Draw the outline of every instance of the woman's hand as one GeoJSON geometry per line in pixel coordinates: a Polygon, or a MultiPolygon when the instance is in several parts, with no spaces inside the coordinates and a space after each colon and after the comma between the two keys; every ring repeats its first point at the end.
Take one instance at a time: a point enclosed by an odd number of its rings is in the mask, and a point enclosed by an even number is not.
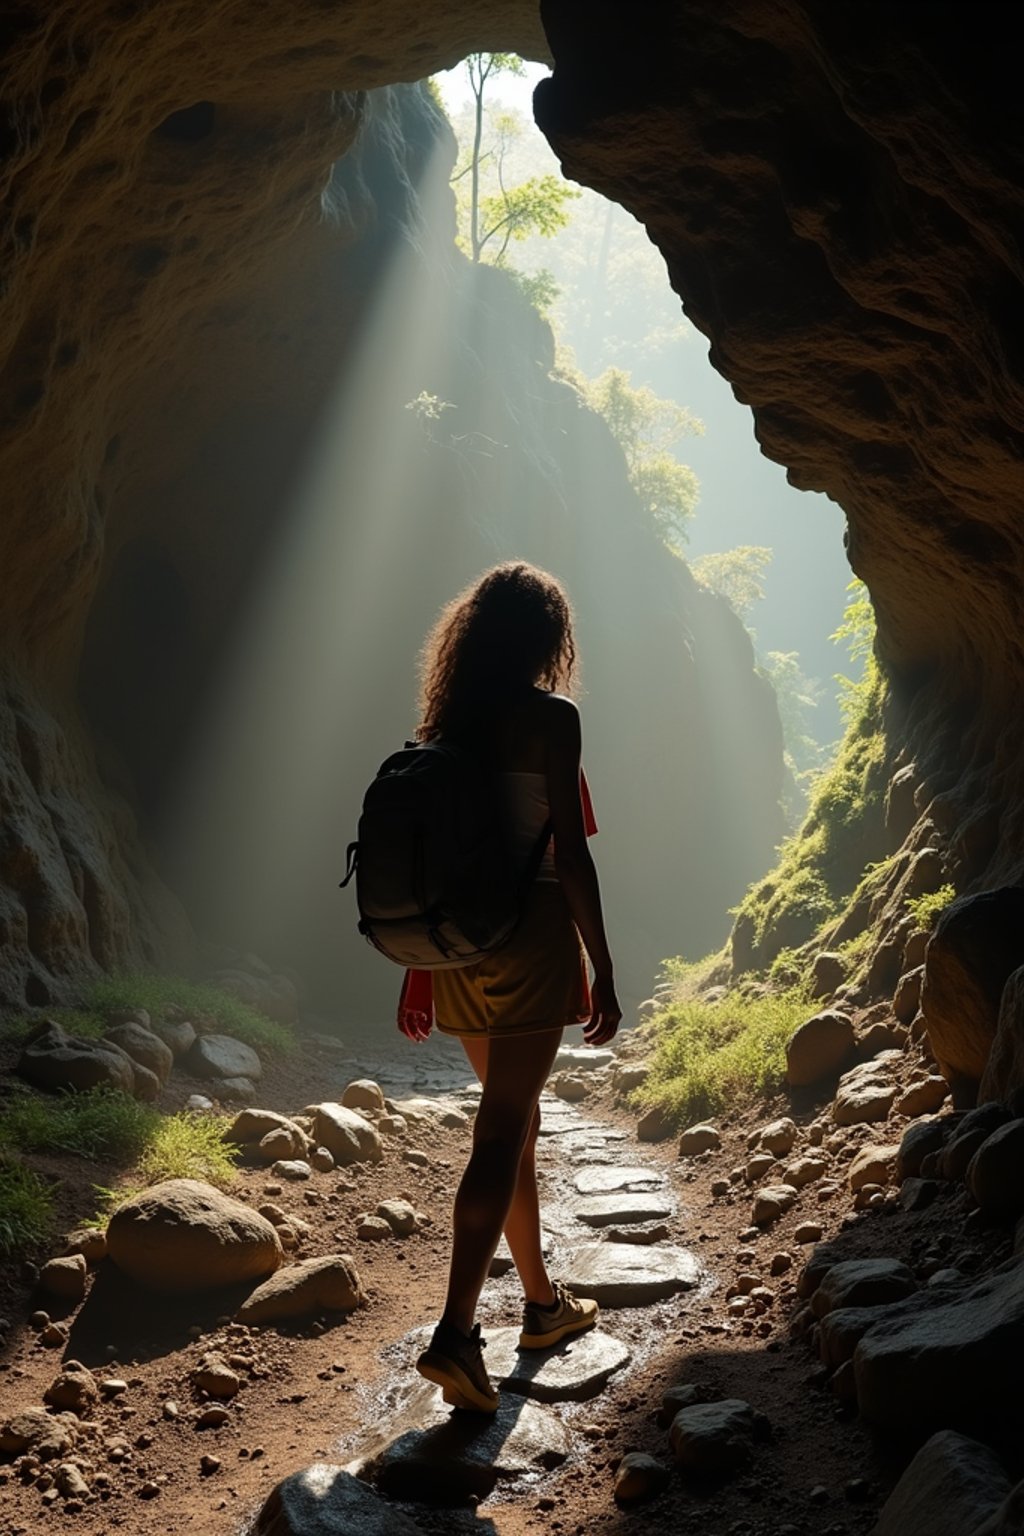
{"type": "Polygon", "coordinates": [[[405,1009],[399,1018],[397,1027],[402,1034],[415,1043],[421,1043],[429,1037],[432,1027],[431,1021],[426,1013],[411,1009],[405,1009]]]}
{"type": "Polygon", "coordinates": [[[616,1035],[622,1013],[611,978],[595,977],[591,989],[592,1007],[591,1016],[583,1031],[584,1044],[595,1046],[604,1045],[616,1035]]]}

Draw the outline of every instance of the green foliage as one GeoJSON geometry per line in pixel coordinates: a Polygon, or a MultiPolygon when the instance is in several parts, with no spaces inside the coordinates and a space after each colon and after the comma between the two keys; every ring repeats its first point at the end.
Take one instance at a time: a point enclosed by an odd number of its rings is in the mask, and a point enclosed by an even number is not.
{"type": "Polygon", "coordinates": [[[787,987],[795,985],[807,969],[806,962],[796,950],[788,947],[781,950],[772,962],[769,971],[769,978],[773,985],[787,987]]]}
{"type": "Polygon", "coordinates": [[[938,918],[956,897],[955,887],[951,884],[945,884],[933,892],[925,893],[917,897],[907,899],[906,905],[919,929],[929,930],[933,927],[938,918]]]}
{"type": "Polygon", "coordinates": [[[136,1171],[144,1187],[168,1179],[188,1178],[202,1180],[224,1188],[232,1182],[241,1148],[222,1139],[230,1118],[181,1112],[160,1120],[139,1161],[136,1171]]]}
{"type": "Polygon", "coordinates": [[[514,268],[506,267],[507,272],[527,299],[540,314],[548,319],[551,308],[558,296],[559,290],[552,273],[543,266],[531,274],[514,268]]]}
{"type": "Polygon", "coordinates": [[[680,1123],[768,1094],[781,1086],[785,1069],[785,1042],[806,1016],[810,1001],[804,986],[790,986],[788,990],[747,997],[734,988],[721,1002],[710,1004],[694,998],[677,1002],[656,1019],[653,1028],[656,1045],[649,1078],[641,1093],[642,1102],[662,1108],[680,1123]]]}
{"type": "Polygon", "coordinates": [[[215,987],[154,973],[112,975],[93,984],[86,997],[87,1012],[102,1018],[113,1009],[143,1007],[154,1017],[161,1017],[171,1005],[183,1008],[197,1025],[213,1027],[243,1041],[262,1053],[288,1053],[295,1048],[294,1035],[285,1026],[268,1019],[247,1004],[215,987]]]}
{"type": "Polygon", "coordinates": [[[522,242],[532,235],[549,238],[566,225],[569,217],[565,205],[579,195],[574,188],[552,175],[533,178],[507,189],[501,180],[499,168],[499,187],[497,192],[480,198],[476,261],[484,259],[484,252],[491,247],[488,257],[496,267],[504,265],[510,242],[522,242]]]}
{"type": "Polygon", "coordinates": [[[22,1152],[65,1152],[85,1158],[132,1161],[138,1157],[154,1134],[160,1120],[159,1112],[117,1089],[96,1088],[87,1092],[46,1097],[31,1094],[8,1101],[0,1125],[0,1144],[22,1152]]]}
{"type": "Polygon", "coordinates": [[[863,582],[855,577],[847,586],[847,598],[842,621],[830,637],[833,642],[847,645],[850,662],[856,667],[860,663],[861,669],[859,678],[852,678],[836,673],[835,680],[840,690],[839,706],[844,722],[848,725],[861,715],[866,700],[877,683],[878,671],[874,655],[874,644],[876,628],[874,611],[868,591],[863,582]]]}
{"type": "Polygon", "coordinates": [[[0,1155],[0,1257],[6,1258],[24,1254],[48,1240],[52,1233],[54,1224],[52,1187],[19,1160],[0,1155]]]}
{"type": "Polygon", "coordinates": [[[624,454],[630,482],[656,533],[670,548],[679,549],[687,539],[687,525],[695,511],[699,497],[699,482],[693,470],[677,461],[669,451],[684,436],[703,435],[704,428],[699,419],[673,401],[661,399],[647,386],[633,386],[628,372],[610,367],[586,388],[588,401],[603,417],[624,454]]]}
{"type": "Polygon", "coordinates": [[[854,888],[864,868],[864,841],[871,818],[880,815],[885,783],[885,738],[881,719],[887,693],[879,673],[873,667],[858,716],[850,721],[834,764],[815,780],[808,817],[799,832],[781,844],[776,869],[749,891],[736,910],[737,918],[750,924],[755,951],[761,948],[771,933],[783,935],[771,954],[810,938],[823,924],[836,916],[854,888]]]}
{"type": "Polygon", "coordinates": [[[772,549],[761,546],[739,546],[731,550],[705,555],[692,563],[691,569],[699,582],[725,599],[744,623],[748,623],[754,606],[764,598],[764,577],[773,557],[772,549]]]}

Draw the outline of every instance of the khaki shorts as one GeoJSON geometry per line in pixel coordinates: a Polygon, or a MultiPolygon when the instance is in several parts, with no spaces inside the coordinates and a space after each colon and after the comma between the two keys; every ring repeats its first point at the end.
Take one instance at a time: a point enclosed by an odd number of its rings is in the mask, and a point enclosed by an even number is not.
{"type": "Polygon", "coordinates": [[[537,881],[531,889],[520,924],[505,945],[472,966],[434,972],[433,983],[435,1014],[439,1031],[456,1035],[522,1034],[563,1027],[589,1018],[590,999],[584,950],[560,885],[554,881],[537,881]]]}

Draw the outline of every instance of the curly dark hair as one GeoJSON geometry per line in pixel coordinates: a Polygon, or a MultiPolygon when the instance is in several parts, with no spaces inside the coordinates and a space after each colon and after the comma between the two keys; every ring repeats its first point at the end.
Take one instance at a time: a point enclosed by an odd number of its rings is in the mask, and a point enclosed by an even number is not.
{"type": "Polygon", "coordinates": [[[570,692],[577,663],[571,606],[562,585],[550,574],[522,561],[503,563],[487,571],[445,607],[424,643],[420,664],[421,683],[419,741],[476,732],[516,696],[533,686],[570,692]]]}

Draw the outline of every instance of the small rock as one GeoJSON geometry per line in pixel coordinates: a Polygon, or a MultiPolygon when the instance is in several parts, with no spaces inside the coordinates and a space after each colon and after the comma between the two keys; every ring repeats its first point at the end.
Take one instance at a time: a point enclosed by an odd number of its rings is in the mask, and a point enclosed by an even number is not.
{"type": "Polygon", "coordinates": [[[328,1102],[314,1107],[314,1141],[330,1150],[338,1166],[343,1167],[364,1162],[379,1162],[383,1154],[380,1135],[374,1126],[358,1112],[345,1105],[328,1102]]]}
{"type": "Polygon", "coordinates": [[[297,1126],[277,1126],[268,1131],[252,1149],[254,1155],[262,1162],[273,1165],[295,1161],[304,1161],[307,1150],[306,1138],[297,1126]]]}
{"type": "Polygon", "coordinates": [[[356,1234],[359,1239],[365,1241],[378,1241],[394,1236],[390,1225],[384,1218],[364,1213],[357,1218],[356,1234]]]}
{"type": "Polygon", "coordinates": [[[347,1311],[361,1305],[365,1299],[358,1273],[346,1255],[328,1255],[304,1260],[280,1270],[256,1289],[242,1304],[237,1313],[238,1320],[247,1323],[262,1323],[330,1311],[347,1311]]]}
{"type": "Polygon", "coordinates": [[[721,1146],[721,1137],[718,1129],[708,1122],[691,1126],[682,1132],[679,1143],[679,1157],[695,1156],[708,1151],[718,1150],[721,1146]]]}
{"type": "Polygon", "coordinates": [[[637,1122],[637,1137],[640,1142],[655,1143],[668,1139],[674,1132],[674,1122],[671,1116],[659,1106],[654,1106],[646,1111],[637,1122]]]}
{"type": "Polygon", "coordinates": [[[590,1095],[591,1088],[584,1078],[572,1073],[561,1073],[552,1082],[551,1087],[558,1098],[569,1103],[581,1102],[590,1095]]]}
{"type": "Polygon", "coordinates": [[[784,1156],[792,1150],[797,1138],[797,1127],[791,1118],[783,1117],[759,1129],[757,1136],[757,1144],[760,1149],[770,1153],[777,1158],[784,1156]]]}
{"type": "Polygon", "coordinates": [[[807,1244],[819,1242],[823,1234],[823,1228],[820,1223],[810,1222],[804,1222],[796,1228],[793,1235],[796,1242],[802,1244],[807,1244]]]}
{"type": "Polygon", "coordinates": [[[933,1074],[916,1083],[911,1084],[896,1100],[894,1106],[896,1112],[912,1118],[933,1113],[940,1109],[949,1094],[949,1085],[944,1077],[933,1074]]]}
{"type": "Polygon", "coordinates": [[[58,1492],[67,1499],[79,1499],[87,1497],[90,1492],[90,1486],[77,1465],[71,1462],[62,1464],[56,1469],[55,1482],[58,1492]]]}
{"type": "Polygon", "coordinates": [[[244,1079],[251,1084],[258,1082],[263,1074],[259,1056],[250,1046],[230,1036],[219,1034],[198,1035],[183,1062],[187,1072],[200,1079],[220,1079],[216,1092],[223,1092],[223,1080],[244,1079]]]}
{"type": "Polygon", "coordinates": [[[639,1452],[630,1452],[623,1457],[615,1476],[614,1495],[617,1502],[627,1504],[637,1503],[653,1498],[664,1489],[670,1478],[669,1467],[650,1456],[639,1452]]]}
{"type": "Polygon", "coordinates": [[[772,1256],[769,1266],[769,1271],[772,1276],[779,1276],[789,1271],[793,1263],[793,1257],[787,1252],[779,1251],[772,1256]]]}
{"type": "Polygon", "coordinates": [[[270,1169],[273,1175],[291,1182],[297,1182],[305,1180],[311,1177],[312,1170],[310,1164],[303,1159],[283,1159],[275,1162],[270,1169]]]}
{"type": "Polygon", "coordinates": [[[128,1384],[124,1379],[111,1377],[99,1380],[99,1391],[104,1398],[112,1399],[121,1396],[128,1391],[128,1384]]]}
{"type": "Polygon", "coordinates": [[[687,1471],[702,1476],[717,1478],[737,1471],[748,1462],[758,1427],[757,1417],[749,1404],[738,1399],[724,1399],[716,1402],[697,1404],[681,1409],[673,1420],[670,1431],[670,1441],[677,1460],[687,1471]]]}
{"type": "Polygon", "coordinates": [[[686,1382],[688,1383],[678,1383],[664,1392],[658,1416],[658,1422],[663,1427],[670,1426],[676,1415],[682,1409],[703,1401],[707,1394],[699,1383],[686,1382]]]}
{"type": "Polygon", "coordinates": [[[748,1184],[755,1184],[777,1167],[777,1161],[770,1152],[758,1152],[748,1160],[744,1170],[744,1178],[748,1184]]]}
{"type": "Polygon", "coordinates": [[[893,1175],[899,1151],[898,1145],[884,1145],[868,1143],[859,1150],[850,1164],[848,1175],[849,1188],[855,1192],[867,1185],[883,1187],[889,1183],[893,1175]]]}
{"type": "Polygon", "coordinates": [[[213,1110],[214,1106],[213,1100],[207,1096],[196,1093],[188,1096],[184,1106],[185,1110],[194,1113],[203,1113],[213,1110]]]}
{"type": "Polygon", "coordinates": [[[39,1337],[42,1344],[48,1348],[54,1348],[61,1347],[68,1342],[69,1330],[63,1323],[49,1322],[41,1331],[39,1337]]]}
{"type": "Polygon", "coordinates": [[[194,1422],[197,1429],[217,1428],[227,1423],[230,1417],[229,1409],[219,1406],[209,1406],[201,1410],[196,1416],[194,1422]]]}
{"type": "Polygon", "coordinates": [[[98,1393],[96,1381],[89,1370],[79,1362],[71,1360],[65,1363],[64,1368],[44,1393],[44,1401],[52,1406],[79,1414],[97,1400],[98,1393]]]}
{"type": "Polygon", "coordinates": [[[332,1172],[335,1167],[335,1161],[331,1153],[326,1147],[318,1146],[313,1149],[309,1156],[310,1165],[317,1172],[332,1172]]]}
{"type": "Polygon", "coordinates": [[[85,1228],[72,1233],[67,1237],[65,1252],[69,1255],[81,1254],[88,1265],[98,1264],[106,1257],[107,1245],[105,1232],[99,1229],[85,1228]]]}
{"type": "Polygon", "coordinates": [[[848,1014],[835,1010],[824,1010],[809,1019],[797,1029],[786,1044],[787,1080],[791,1086],[809,1086],[838,1073],[853,1050],[854,1032],[852,1020],[848,1014]]]}
{"type": "Polygon", "coordinates": [[[83,1254],[77,1252],[70,1255],[49,1260],[41,1267],[39,1279],[40,1288],[52,1295],[74,1302],[82,1300],[85,1294],[87,1273],[87,1263],[83,1254]]]}
{"type": "Polygon", "coordinates": [[[828,1170],[828,1164],[824,1157],[808,1154],[788,1164],[784,1171],[783,1178],[785,1183],[799,1189],[824,1177],[828,1170]]]}
{"type": "Polygon", "coordinates": [[[420,1150],[411,1148],[405,1148],[402,1153],[403,1159],[408,1163],[414,1166],[423,1167],[430,1167],[430,1158],[426,1153],[420,1150]]]}
{"type": "Polygon", "coordinates": [[[220,1458],[209,1454],[204,1454],[200,1459],[200,1467],[201,1475],[205,1476],[209,1476],[219,1471],[222,1464],[220,1458]]]}
{"type": "Polygon", "coordinates": [[[340,1102],[344,1107],[356,1110],[366,1110],[383,1113],[385,1109],[385,1100],[383,1092],[377,1083],[367,1078],[350,1082],[343,1091],[340,1102]]]}
{"type": "Polygon", "coordinates": [[[791,1208],[798,1198],[798,1191],[790,1185],[781,1184],[766,1187],[759,1192],[754,1201],[751,1216],[752,1222],[758,1227],[770,1224],[777,1220],[791,1208]]]}
{"type": "Polygon", "coordinates": [[[398,1199],[381,1201],[376,1208],[376,1216],[384,1220],[394,1235],[401,1237],[407,1236],[416,1230],[417,1224],[415,1208],[407,1201],[398,1199]]]}
{"type": "Polygon", "coordinates": [[[209,1351],[203,1357],[199,1364],[191,1373],[193,1383],[212,1397],[222,1400],[229,1400],[237,1394],[241,1386],[240,1378],[218,1351],[209,1351]]]}

